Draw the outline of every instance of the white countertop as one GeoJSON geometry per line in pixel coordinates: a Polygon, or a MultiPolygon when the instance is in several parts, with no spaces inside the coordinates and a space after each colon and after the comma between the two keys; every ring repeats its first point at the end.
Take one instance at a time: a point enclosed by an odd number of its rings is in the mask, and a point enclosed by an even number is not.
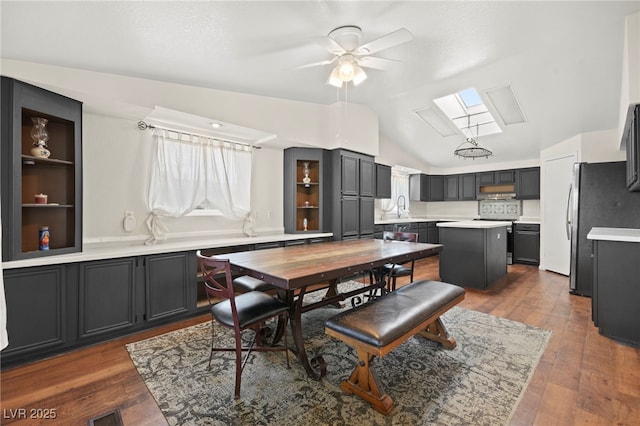
{"type": "Polygon", "coordinates": [[[640,243],[640,229],[630,228],[615,228],[593,227],[586,237],[591,240],[619,241],[620,242],[631,242],[640,243]]]}
{"type": "Polygon", "coordinates": [[[440,227],[465,228],[479,229],[483,229],[503,227],[511,226],[512,222],[506,221],[495,221],[473,220],[466,221],[450,222],[438,223],[437,226],[440,227]]]}
{"type": "Polygon", "coordinates": [[[301,239],[331,237],[333,233],[300,233],[298,234],[275,234],[250,237],[243,236],[235,237],[183,238],[163,241],[153,245],[146,245],[141,241],[133,243],[115,243],[99,245],[84,246],[82,252],[33,258],[6,262],[2,262],[2,268],[7,269],[60,264],[136,256],[215,248],[284,241],[301,239]]]}
{"type": "MultiPolygon", "coordinates": [[[[469,216],[465,217],[457,216],[449,216],[445,217],[406,217],[398,218],[388,217],[384,219],[375,219],[375,225],[400,223],[423,222],[454,222],[473,221],[474,219],[478,219],[478,216],[469,216]]],[[[513,221],[513,223],[528,224],[540,224],[540,219],[536,217],[528,217],[522,216],[517,220],[513,221]]]]}
{"type": "Polygon", "coordinates": [[[390,218],[380,219],[376,219],[375,222],[376,225],[385,224],[405,223],[422,222],[430,222],[451,221],[455,221],[470,220],[474,218],[470,217],[413,217],[408,217],[396,218],[392,217],[390,218]]]}

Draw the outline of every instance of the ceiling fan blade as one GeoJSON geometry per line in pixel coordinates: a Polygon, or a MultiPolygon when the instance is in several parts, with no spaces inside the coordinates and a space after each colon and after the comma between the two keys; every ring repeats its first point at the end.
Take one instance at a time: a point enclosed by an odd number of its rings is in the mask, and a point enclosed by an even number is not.
{"type": "Polygon", "coordinates": [[[391,68],[395,64],[399,63],[400,61],[392,59],[368,56],[364,56],[357,59],[358,64],[362,67],[375,69],[382,70],[386,70],[391,68]]]}
{"type": "Polygon", "coordinates": [[[315,43],[327,50],[329,52],[335,55],[340,55],[346,52],[345,49],[341,46],[333,39],[330,37],[326,36],[324,37],[318,37],[314,39],[315,43]]]}
{"type": "Polygon", "coordinates": [[[333,58],[334,59],[316,62],[296,67],[295,69],[303,69],[318,66],[322,66],[331,64],[336,61],[338,58],[337,56],[333,58]]]}
{"type": "Polygon", "coordinates": [[[358,48],[355,53],[358,55],[367,55],[381,51],[412,40],[413,40],[413,36],[405,27],[397,30],[363,45],[358,48]]]}

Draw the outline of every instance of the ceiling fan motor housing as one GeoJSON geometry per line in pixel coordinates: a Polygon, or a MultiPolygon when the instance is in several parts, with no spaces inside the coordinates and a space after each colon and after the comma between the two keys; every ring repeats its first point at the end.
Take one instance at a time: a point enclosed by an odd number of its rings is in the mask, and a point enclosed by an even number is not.
{"type": "Polygon", "coordinates": [[[360,42],[362,37],[362,32],[360,27],[354,26],[343,26],[335,29],[330,32],[328,36],[338,43],[345,51],[349,52],[353,52],[360,46],[360,42]]]}

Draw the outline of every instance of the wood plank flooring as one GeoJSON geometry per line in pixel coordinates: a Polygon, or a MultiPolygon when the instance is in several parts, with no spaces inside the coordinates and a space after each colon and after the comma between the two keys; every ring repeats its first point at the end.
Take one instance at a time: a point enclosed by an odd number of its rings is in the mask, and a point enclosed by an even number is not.
{"type": "MultiPolygon", "coordinates": [[[[525,265],[510,265],[507,276],[489,291],[467,290],[467,297],[459,306],[552,330],[553,335],[512,420],[512,425],[640,425],[640,349],[625,346],[600,335],[591,321],[591,299],[570,295],[568,291],[568,278],[525,265]]],[[[208,320],[208,315],[147,331],[31,364],[0,372],[1,415],[0,424],[27,425],[41,424],[86,425],[88,420],[119,408],[125,425],[162,425],[167,423],[133,365],[124,346],[128,343],[208,320]],[[55,410],[55,420],[28,418],[32,410],[55,410]],[[26,419],[21,417],[19,409],[25,409],[26,419]]],[[[437,257],[417,261],[415,279],[439,279],[437,257]]],[[[398,286],[406,281],[399,279],[398,286]]],[[[47,411],[33,412],[41,415],[47,411]]]]}

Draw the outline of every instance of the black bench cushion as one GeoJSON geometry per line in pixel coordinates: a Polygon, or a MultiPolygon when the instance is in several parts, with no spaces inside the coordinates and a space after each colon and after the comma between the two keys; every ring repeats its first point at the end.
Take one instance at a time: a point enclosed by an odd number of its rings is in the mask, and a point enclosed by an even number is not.
{"type": "Polygon", "coordinates": [[[326,322],[325,326],[342,334],[376,347],[381,348],[393,342],[453,300],[464,294],[464,289],[456,285],[435,281],[421,280],[417,281],[362,305],[338,314],[326,322]]]}

